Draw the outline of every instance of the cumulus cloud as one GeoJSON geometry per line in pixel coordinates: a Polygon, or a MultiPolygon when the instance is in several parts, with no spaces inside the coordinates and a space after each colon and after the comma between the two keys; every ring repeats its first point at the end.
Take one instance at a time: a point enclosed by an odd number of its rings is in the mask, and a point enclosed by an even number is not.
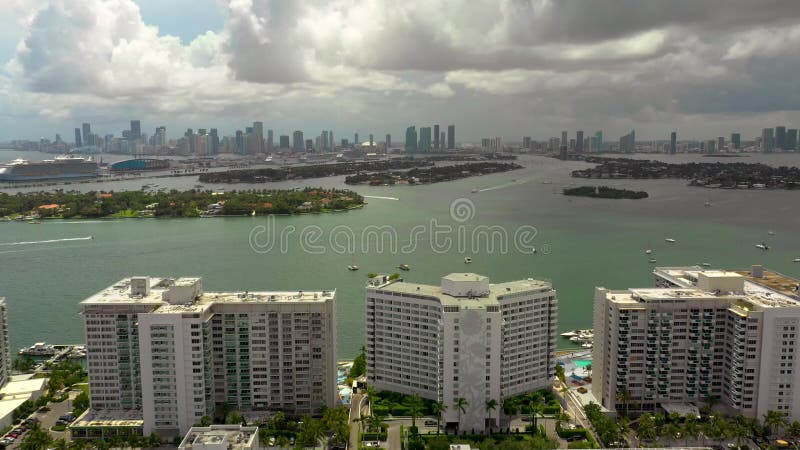
{"type": "Polygon", "coordinates": [[[135,0],[11,0],[0,5],[0,12],[16,16],[23,29],[14,55],[0,78],[0,112],[10,117],[38,117],[50,123],[83,121],[88,111],[107,117],[168,118],[183,125],[194,120],[274,120],[297,128],[308,122],[358,129],[360,123],[398,127],[417,121],[457,121],[477,133],[552,134],[550,128],[581,126],[610,127],[609,134],[637,125],[659,133],[691,117],[721,117],[741,123],[779,114],[789,122],[798,118],[800,58],[795,50],[800,42],[800,5],[794,0],[653,0],[437,0],[219,0],[227,13],[225,25],[185,42],[144,21],[135,0]],[[492,104],[497,110],[488,121],[483,112],[492,104]],[[297,105],[313,105],[312,111],[297,105]]]}

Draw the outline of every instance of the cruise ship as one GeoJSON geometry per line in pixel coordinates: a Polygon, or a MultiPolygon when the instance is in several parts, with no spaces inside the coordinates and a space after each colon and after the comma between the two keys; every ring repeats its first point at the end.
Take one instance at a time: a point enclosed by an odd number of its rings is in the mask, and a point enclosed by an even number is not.
{"type": "Polygon", "coordinates": [[[66,155],[64,156],[59,156],[51,160],[44,160],[40,162],[33,162],[22,159],[17,159],[8,164],[0,165],[0,181],[30,181],[67,178],[94,177],[98,175],[98,164],[90,158],[66,155]]]}

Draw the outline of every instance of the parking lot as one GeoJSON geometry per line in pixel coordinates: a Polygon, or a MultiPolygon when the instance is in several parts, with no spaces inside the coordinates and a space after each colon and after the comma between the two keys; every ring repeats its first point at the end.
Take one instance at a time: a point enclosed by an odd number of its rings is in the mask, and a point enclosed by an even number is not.
{"type": "MultiPolygon", "coordinates": [[[[62,438],[68,439],[68,431],[61,432],[51,431],[51,428],[58,422],[59,418],[72,412],[72,401],[81,391],[71,391],[67,400],[57,403],[50,403],[46,406],[50,411],[44,411],[38,410],[29,416],[29,418],[38,421],[41,425],[42,429],[48,431],[54,440],[62,438]]],[[[15,449],[19,447],[22,440],[24,439],[25,433],[21,433],[13,441],[9,442],[5,447],[9,449],[15,449]]],[[[24,429],[27,433],[28,424],[21,426],[17,426],[9,433],[13,433],[14,431],[24,429]]]]}

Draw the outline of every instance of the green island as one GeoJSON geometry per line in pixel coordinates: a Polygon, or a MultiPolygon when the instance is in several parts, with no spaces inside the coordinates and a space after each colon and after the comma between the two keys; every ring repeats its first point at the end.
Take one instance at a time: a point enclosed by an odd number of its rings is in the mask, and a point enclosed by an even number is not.
{"type": "Polygon", "coordinates": [[[362,207],[364,198],[351,190],[315,188],[308,187],[301,190],[255,190],[220,192],[191,190],[187,191],[153,192],[132,191],[116,192],[61,192],[19,193],[15,195],[0,194],[0,216],[7,220],[25,217],[29,219],[36,218],[74,219],[89,218],[131,218],[164,217],[168,218],[313,213],[347,210],[362,207]]]}
{"type": "Polygon", "coordinates": [[[523,166],[513,163],[482,162],[447,166],[439,166],[419,168],[415,168],[405,171],[394,171],[364,172],[345,177],[345,183],[352,185],[356,184],[376,186],[383,185],[408,184],[408,185],[437,183],[487,174],[504,172],[518,169],[523,166]]]}
{"type": "Polygon", "coordinates": [[[648,198],[648,193],[644,191],[634,191],[630,190],[613,188],[606,186],[580,186],[582,187],[566,188],[563,190],[563,194],[569,196],[577,196],[608,199],[639,199],[648,198]]]}
{"type": "Polygon", "coordinates": [[[399,158],[397,159],[368,161],[299,166],[290,166],[278,168],[264,168],[202,173],[199,177],[199,181],[205,183],[260,183],[282,181],[298,179],[318,178],[353,174],[365,171],[398,170],[417,167],[432,166],[434,162],[423,159],[399,158]]]}

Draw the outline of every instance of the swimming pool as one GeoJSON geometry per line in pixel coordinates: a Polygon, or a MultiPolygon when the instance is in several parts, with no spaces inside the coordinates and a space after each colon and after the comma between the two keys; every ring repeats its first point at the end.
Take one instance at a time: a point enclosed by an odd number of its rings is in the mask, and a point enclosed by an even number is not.
{"type": "Polygon", "coordinates": [[[592,361],[590,360],[575,360],[574,363],[577,366],[581,368],[586,368],[587,366],[592,364],[592,361]]]}

